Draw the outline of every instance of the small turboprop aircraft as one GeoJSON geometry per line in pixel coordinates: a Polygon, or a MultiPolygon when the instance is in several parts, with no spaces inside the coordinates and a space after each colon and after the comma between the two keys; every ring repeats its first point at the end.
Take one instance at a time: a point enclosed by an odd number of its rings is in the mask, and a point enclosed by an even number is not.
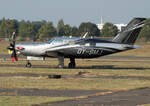
{"type": "MultiPolygon", "coordinates": [[[[126,28],[110,41],[96,38],[88,38],[84,36],[83,38],[65,37],[59,37],[53,38],[43,43],[24,43],[16,44],[15,37],[16,39],[15,33],[13,33],[12,40],[12,41],[8,47],[8,48],[11,52],[12,61],[18,61],[17,55],[18,51],[19,53],[31,58],[38,58],[43,59],[46,57],[51,57],[58,58],[59,63],[58,66],[58,67],[63,68],[64,66],[64,58],[70,58],[70,62],[68,65],[69,68],[74,68],[76,67],[75,58],[84,58],[82,59],[90,58],[94,58],[103,56],[111,54],[129,50],[137,48],[139,46],[134,45],[135,42],[139,34],[141,29],[143,26],[146,19],[144,18],[134,18],[126,27],[126,28]]],[[[31,67],[31,63],[30,63],[27,58],[27,62],[26,67],[31,67]]]]}

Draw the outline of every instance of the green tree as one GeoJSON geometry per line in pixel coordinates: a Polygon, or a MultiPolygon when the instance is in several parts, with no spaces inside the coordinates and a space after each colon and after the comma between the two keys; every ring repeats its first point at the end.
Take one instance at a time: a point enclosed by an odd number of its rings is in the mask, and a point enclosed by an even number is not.
{"type": "Polygon", "coordinates": [[[30,40],[34,40],[34,39],[36,35],[36,31],[35,33],[34,27],[32,23],[28,21],[27,22],[23,21],[21,21],[19,25],[19,34],[20,40],[25,40],[29,39],[30,40]]]}
{"type": "Polygon", "coordinates": [[[63,27],[64,27],[64,23],[63,19],[62,19],[58,21],[57,28],[57,34],[60,36],[64,34],[63,27]]]}
{"type": "Polygon", "coordinates": [[[114,36],[118,34],[118,30],[117,26],[113,25],[115,24],[109,23],[108,23],[104,24],[104,25],[101,32],[102,36],[106,37],[110,37],[114,36]]]}
{"type": "Polygon", "coordinates": [[[28,32],[28,28],[27,30],[28,27],[25,21],[21,21],[19,25],[19,36],[20,40],[24,40],[22,41],[26,40],[26,39],[28,32]]]}
{"type": "Polygon", "coordinates": [[[148,41],[150,41],[150,19],[147,19],[145,22],[145,24],[140,33],[139,38],[139,39],[143,40],[147,42],[148,41]]]}
{"type": "Polygon", "coordinates": [[[35,21],[31,23],[33,27],[33,29],[35,33],[34,32],[35,36],[34,34],[33,39],[35,42],[39,37],[39,30],[42,26],[46,24],[46,21],[42,20],[44,21],[35,21]]]}
{"type": "Polygon", "coordinates": [[[97,27],[96,24],[89,22],[85,23],[81,23],[79,27],[79,31],[80,35],[82,35],[86,33],[87,31],[89,34],[89,36],[99,36],[100,35],[100,31],[97,27]]]}
{"type": "Polygon", "coordinates": [[[1,19],[0,22],[0,26],[2,22],[2,21],[1,19]]]}
{"type": "Polygon", "coordinates": [[[72,27],[70,25],[66,24],[67,25],[64,25],[62,29],[63,29],[64,33],[63,32],[63,36],[72,36],[72,27]]]}
{"type": "Polygon", "coordinates": [[[80,36],[79,33],[79,29],[78,28],[74,26],[73,28],[72,26],[72,36],[80,36]]]}
{"type": "MultiPolygon", "coordinates": [[[[63,25],[65,24],[60,24],[63,26],[59,27],[59,31],[58,35],[61,36],[59,35],[64,36],[73,36],[73,34],[72,30],[73,30],[71,26],[69,24],[63,25]]],[[[75,32],[74,31],[74,33],[75,33],[75,32]]]]}
{"type": "Polygon", "coordinates": [[[29,23],[28,28],[29,31],[28,34],[29,39],[35,41],[36,39],[36,31],[34,29],[34,25],[31,23],[29,23]]]}
{"type": "Polygon", "coordinates": [[[0,37],[6,37],[10,38],[13,32],[16,32],[17,34],[18,30],[18,22],[15,20],[8,20],[10,19],[6,20],[4,17],[0,26],[0,37]]]}
{"type": "Polygon", "coordinates": [[[27,36],[28,32],[27,26],[28,27],[25,21],[21,21],[19,25],[19,36],[20,40],[25,40],[27,36]]]}
{"type": "Polygon", "coordinates": [[[51,38],[52,37],[56,36],[57,34],[56,28],[54,27],[52,22],[48,22],[48,23],[42,26],[39,31],[39,39],[41,40],[45,40],[46,39],[47,40],[51,38]]]}
{"type": "Polygon", "coordinates": [[[5,20],[6,22],[5,18],[3,18],[0,26],[0,37],[7,37],[7,30],[9,29],[6,29],[6,27],[5,22],[6,24],[5,20]]]}

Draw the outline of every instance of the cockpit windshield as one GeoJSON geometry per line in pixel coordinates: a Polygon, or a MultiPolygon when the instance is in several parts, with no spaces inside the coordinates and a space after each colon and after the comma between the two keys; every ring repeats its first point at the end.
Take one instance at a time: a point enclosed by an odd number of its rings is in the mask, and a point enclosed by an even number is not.
{"type": "Polygon", "coordinates": [[[46,42],[46,43],[51,44],[58,44],[56,45],[61,44],[69,43],[71,41],[75,41],[81,38],[70,37],[72,38],[68,37],[56,37],[51,39],[47,41],[46,42]]]}
{"type": "Polygon", "coordinates": [[[63,43],[63,39],[61,38],[53,38],[47,41],[48,44],[49,42],[49,44],[53,42],[54,43],[63,43]]]}
{"type": "Polygon", "coordinates": [[[54,38],[51,39],[45,42],[48,43],[49,43],[49,44],[54,41],[54,38]]]}

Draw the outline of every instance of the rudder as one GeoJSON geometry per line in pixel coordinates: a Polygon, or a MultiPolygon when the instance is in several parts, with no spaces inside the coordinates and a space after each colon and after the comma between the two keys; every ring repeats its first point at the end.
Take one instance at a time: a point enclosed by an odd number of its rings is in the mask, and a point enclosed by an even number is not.
{"type": "Polygon", "coordinates": [[[126,27],[124,31],[120,32],[112,41],[114,42],[128,44],[134,44],[143,26],[146,19],[147,18],[134,18],[133,20],[129,22],[129,23],[126,27]]]}

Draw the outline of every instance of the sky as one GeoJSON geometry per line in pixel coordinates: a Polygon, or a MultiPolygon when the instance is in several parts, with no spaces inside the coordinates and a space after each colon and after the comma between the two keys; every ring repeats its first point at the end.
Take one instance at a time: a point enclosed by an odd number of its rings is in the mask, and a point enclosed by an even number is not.
{"type": "Polygon", "coordinates": [[[56,27],[58,20],[63,19],[65,24],[69,24],[72,26],[79,26],[81,22],[92,22],[97,24],[101,22],[100,21],[101,17],[103,17],[103,22],[111,22],[115,24],[116,23],[128,23],[132,18],[137,17],[143,17],[150,18],[150,0],[0,0],[0,20],[4,17],[8,19],[16,19],[20,21],[23,20],[35,21],[39,21],[44,20],[53,22],[56,27]]]}

